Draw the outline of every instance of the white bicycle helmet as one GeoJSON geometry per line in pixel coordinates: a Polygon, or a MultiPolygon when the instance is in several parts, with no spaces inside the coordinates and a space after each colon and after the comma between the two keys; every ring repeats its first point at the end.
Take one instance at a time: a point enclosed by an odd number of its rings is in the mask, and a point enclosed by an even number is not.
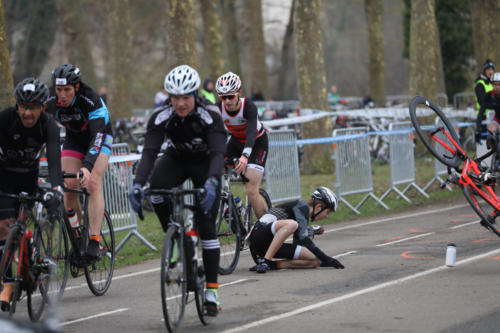
{"type": "Polygon", "coordinates": [[[164,86],[167,92],[171,95],[186,95],[197,91],[200,85],[201,80],[197,71],[191,67],[187,65],[180,65],[171,70],[165,77],[164,86]]]}
{"type": "Polygon", "coordinates": [[[491,82],[500,82],[500,72],[496,72],[492,75],[491,80],[491,82]]]}
{"type": "Polygon", "coordinates": [[[231,72],[229,72],[219,77],[216,83],[216,89],[217,93],[221,96],[230,94],[234,94],[238,92],[240,90],[241,86],[241,81],[238,75],[235,74],[231,72]]]}

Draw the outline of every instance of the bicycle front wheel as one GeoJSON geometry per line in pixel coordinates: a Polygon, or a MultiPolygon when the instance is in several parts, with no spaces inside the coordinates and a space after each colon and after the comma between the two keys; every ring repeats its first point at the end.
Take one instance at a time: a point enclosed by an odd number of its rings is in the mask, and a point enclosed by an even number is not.
{"type": "MultiPolygon", "coordinates": [[[[500,213],[494,206],[482,198],[479,192],[470,185],[466,185],[463,189],[465,197],[475,212],[477,213],[481,220],[481,225],[490,230],[498,236],[500,237],[500,233],[495,226],[495,219],[500,213]]],[[[486,191],[489,186],[484,185],[478,190],[481,191],[486,191]]]]}
{"type": "Polygon", "coordinates": [[[234,201],[230,202],[227,198],[221,201],[217,219],[217,234],[220,244],[219,274],[224,275],[231,274],[236,268],[239,258],[241,247],[241,219],[237,211],[234,201]]]}
{"type": "Polygon", "coordinates": [[[19,252],[20,244],[20,237],[21,231],[19,226],[13,225],[11,228],[6,240],[3,250],[2,256],[0,260],[0,278],[3,283],[10,283],[14,284],[14,290],[11,297],[9,316],[10,317],[14,314],[17,302],[21,292],[21,286],[20,284],[21,276],[14,277],[15,273],[17,275],[19,262],[16,259],[16,253],[19,252]]]}
{"type": "Polygon", "coordinates": [[[108,213],[105,210],[100,235],[101,239],[100,242],[99,259],[95,262],[85,267],[85,275],[89,288],[95,296],[101,296],[105,294],[111,283],[114,269],[115,257],[115,242],[114,231],[111,219],[108,213]]]}
{"type": "Polygon", "coordinates": [[[460,144],[458,136],[451,122],[437,106],[424,97],[420,96],[415,96],[410,103],[409,111],[411,120],[417,134],[428,151],[433,154],[435,158],[445,165],[452,168],[458,168],[463,162],[465,153],[460,144]],[[432,126],[431,122],[435,120],[428,118],[435,115],[437,124],[432,126]],[[420,107],[421,113],[417,113],[417,107],[420,107]]]}
{"type": "Polygon", "coordinates": [[[176,226],[172,225],[168,227],[164,240],[161,259],[161,288],[162,306],[165,324],[169,332],[176,332],[180,327],[184,312],[185,306],[185,302],[187,298],[187,273],[182,234],[176,226]]]}

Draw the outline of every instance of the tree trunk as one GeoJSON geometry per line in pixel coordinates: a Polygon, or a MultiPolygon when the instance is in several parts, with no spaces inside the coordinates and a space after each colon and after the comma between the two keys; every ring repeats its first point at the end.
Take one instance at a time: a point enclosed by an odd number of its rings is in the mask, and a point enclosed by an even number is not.
{"type": "MultiPolygon", "coordinates": [[[[321,0],[296,0],[295,6],[294,23],[296,66],[298,81],[299,99],[301,108],[308,108],[318,110],[328,110],[324,59],[322,45],[322,15],[321,0]]],[[[307,146],[304,152],[303,165],[303,170],[307,173],[316,173],[320,172],[331,171],[333,166],[330,160],[331,152],[328,145],[320,144],[322,145],[311,145],[307,146]]],[[[305,123],[302,126],[302,133],[304,138],[314,138],[327,136],[331,136],[332,126],[328,118],[325,118],[305,123]]]]}
{"type": "Polygon", "coordinates": [[[4,110],[3,109],[14,104],[13,91],[13,81],[11,68],[10,63],[10,59],[8,47],[8,42],[6,34],[6,29],[4,11],[3,3],[4,2],[0,1],[0,110],[4,110]]]}
{"type": "Polygon", "coordinates": [[[296,90],[296,86],[294,87],[289,87],[292,85],[288,82],[296,83],[296,80],[289,80],[289,76],[295,76],[291,70],[290,72],[290,67],[294,68],[295,64],[292,52],[294,48],[293,37],[293,28],[294,22],[293,20],[295,4],[295,0],[292,0],[292,5],[291,9],[288,23],[285,32],[281,55],[281,67],[279,73],[279,84],[278,82],[280,100],[290,99],[290,94],[291,96],[293,90],[296,90]]]}
{"type": "Polygon", "coordinates": [[[384,52],[382,22],[383,4],[383,0],[364,0],[365,12],[368,30],[369,52],[369,71],[370,95],[379,107],[385,107],[386,97],[385,72],[384,52]]]}
{"type": "Polygon", "coordinates": [[[439,35],[439,29],[437,24],[437,20],[435,18],[436,43],[436,48],[435,46],[436,54],[436,79],[437,77],[436,86],[436,93],[446,93],[445,76],[443,66],[442,54],[441,49],[441,45],[439,35]]]}
{"type": "Polygon", "coordinates": [[[58,7],[60,15],[61,25],[64,37],[64,49],[68,57],[68,62],[80,68],[83,76],[83,81],[94,88],[97,84],[94,68],[94,64],[87,35],[87,31],[84,18],[85,11],[83,11],[82,0],[75,0],[71,1],[63,0],[58,0],[58,7]]]}
{"type": "Polygon", "coordinates": [[[28,2],[28,18],[23,41],[19,44],[19,48],[16,52],[16,57],[17,61],[14,70],[14,81],[18,82],[26,77],[38,77],[40,74],[48,58],[49,53],[54,41],[55,34],[57,26],[57,7],[56,0],[47,0],[45,1],[32,1],[28,2]]]}
{"type": "Polygon", "coordinates": [[[204,42],[204,46],[205,56],[203,60],[207,62],[208,72],[208,77],[215,81],[222,73],[224,62],[221,53],[222,36],[221,31],[221,19],[219,15],[218,2],[210,0],[200,0],[203,20],[204,42]]]}
{"type": "Polygon", "coordinates": [[[132,67],[132,34],[130,20],[130,13],[129,0],[113,0],[110,4],[110,27],[108,39],[109,51],[109,66],[110,74],[108,77],[109,91],[108,100],[110,115],[113,119],[122,118],[129,118],[131,115],[130,94],[131,96],[132,67]]]}
{"type": "Polygon", "coordinates": [[[167,27],[166,31],[167,45],[167,69],[165,74],[178,65],[186,64],[198,70],[198,63],[196,46],[195,33],[194,0],[167,0],[167,27]]]}
{"type": "Polygon", "coordinates": [[[233,73],[241,74],[240,54],[237,30],[237,23],[235,13],[236,12],[235,5],[235,0],[222,0],[223,16],[222,14],[225,34],[224,43],[227,54],[226,55],[227,62],[224,67],[224,73],[230,71],[235,72],[233,73]]]}
{"type": "Polygon", "coordinates": [[[266,97],[268,91],[267,86],[266,48],[265,44],[262,20],[262,9],[261,0],[246,0],[242,2],[242,16],[240,20],[242,27],[241,31],[242,35],[240,40],[245,41],[245,43],[239,45],[244,47],[242,56],[243,56],[245,66],[243,69],[244,73],[243,88],[247,96],[256,92],[260,92],[266,97]]]}
{"type": "Polygon", "coordinates": [[[491,59],[498,62],[499,60],[494,57],[499,55],[498,49],[500,46],[498,43],[499,39],[499,33],[496,28],[495,22],[498,15],[499,7],[499,0],[470,0],[471,13],[473,30],[474,51],[476,62],[476,68],[479,73],[483,71],[482,67],[486,59],[491,59]]]}
{"type": "Polygon", "coordinates": [[[417,95],[421,95],[435,102],[436,102],[436,93],[437,81],[436,77],[437,71],[436,32],[435,13],[434,0],[413,0],[411,11],[410,44],[410,80],[409,84],[411,96],[417,95]]]}

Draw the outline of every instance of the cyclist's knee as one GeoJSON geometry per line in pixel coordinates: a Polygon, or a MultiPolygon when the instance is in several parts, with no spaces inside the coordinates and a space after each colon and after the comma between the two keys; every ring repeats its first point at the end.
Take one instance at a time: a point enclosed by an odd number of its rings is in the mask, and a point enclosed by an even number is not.
{"type": "Polygon", "coordinates": [[[87,189],[90,194],[93,195],[97,194],[101,192],[102,192],[102,180],[91,176],[89,181],[87,189]]]}

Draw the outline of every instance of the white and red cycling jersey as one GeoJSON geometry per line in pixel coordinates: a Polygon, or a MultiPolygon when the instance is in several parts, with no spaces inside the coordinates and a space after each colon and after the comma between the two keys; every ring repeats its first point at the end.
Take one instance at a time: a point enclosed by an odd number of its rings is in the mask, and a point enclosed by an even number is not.
{"type": "Polygon", "coordinates": [[[258,119],[258,115],[257,108],[253,102],[245,98],[240,98],[241,104],[239,110],[232,112],[226,110],[224,101],[221,101],[221,113],[224,124],[233,137],[235,137],[239,142],[245,143],[245,147],[253,147],[256,138],[260,137],[265,133],[263,125],[258,119]]]}

